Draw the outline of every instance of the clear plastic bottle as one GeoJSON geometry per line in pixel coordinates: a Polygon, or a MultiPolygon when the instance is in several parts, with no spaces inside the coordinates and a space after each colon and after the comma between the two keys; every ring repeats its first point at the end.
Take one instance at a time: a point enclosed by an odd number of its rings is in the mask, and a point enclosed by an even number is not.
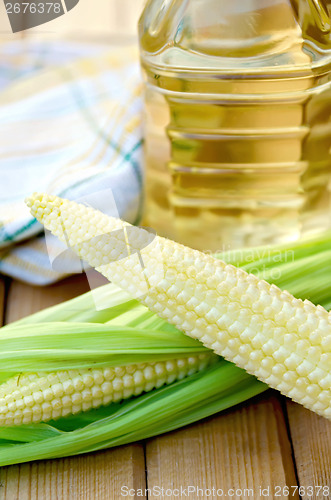
{"type": "Polygon", "coordinates": [[[330,223],[331,213],[330,191],[331,177],[331,38],[330,30],[331,0],[149,0],[139,22],[141,57],[146,86],[146,222],[161,234],[196,248],[215,251],[227,247],[253,246],[265,243],[297,239],[303,232],[323,230],[330,223]]]}

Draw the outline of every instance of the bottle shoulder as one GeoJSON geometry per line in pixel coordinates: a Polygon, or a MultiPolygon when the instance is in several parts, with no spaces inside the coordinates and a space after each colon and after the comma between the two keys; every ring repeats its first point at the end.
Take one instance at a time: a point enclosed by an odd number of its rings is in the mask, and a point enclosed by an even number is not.
{"type": "Polygon", "coordinates": [[[148,3],[140,21],[140,39],[141,53],[144,63],[155,67],[178,71],[205,72],[212,71],[223,74],[227,72],[259,73],[269,69],[272,73],[287,72],[323,71],[330,65],[331,55],[330,14],[324,4],[330,0],[264,0],[257,2],[249,2],[221,0],[171,0],[167,1],[155,0],[148,3]],[[156,4],[162,4],[162,9],[155,11],[156,4]]]}

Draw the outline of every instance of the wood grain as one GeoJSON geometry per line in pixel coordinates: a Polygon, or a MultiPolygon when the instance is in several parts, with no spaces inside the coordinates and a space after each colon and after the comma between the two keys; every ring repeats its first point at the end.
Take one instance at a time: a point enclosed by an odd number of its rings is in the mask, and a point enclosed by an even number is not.
{"type": "Polygon", "coordinates": [[[302,495],[302,498],[331,498],[331,422],[296,404],[287,400],[287,407],[289,423],[297,469],[298,476],[300,485],[306,488],[313,485],[325,486],[329,487],[329,495],[312,496],[302,495]]]}
{"type": "MultiPolygon", "coordinates": [[[[112,500],[121,498],[121,487],[126,485],[130,488],[140,488],[145,489],[145,469],[144,450],[142,444],[134,444],[110,450],[69,458],[31,463],[1,468],[0,475],[0,500],[112,500]]],[[[78,276],[46,288],[31,287],[21,283],[13,282],[9,289],[6,314],[6,322],[10,322],[49,306],[78,295],[88,290],[88,284],[85,276],[78,276]]],[[[2,288],[0,280],[0,311],[1,307],[2,288]]]]}
{"type": "MultiPolygon", "coordinates": [[[[273,498],[274,486],[296,485],[295,469],[292,460],[290,443],[280,402],[273,392],[269,392],[255,399],[250,404],[246,404],[201,423],[148,441],[146,448],[146,459],[148,475],[148,488],[161,485],[165,488],[178,488],[196,484],[201,488],[211,488],[222,489],[225,493],[230,489],[248,489],[254,493],[249,495],[255,499],[262,498],[259,487],[271,489],[269,498],[273,498]]],[[[238,495],[233,498],[244,498],[238,495]]],[[[189,498],[199,498],[193,495],[189,498]]]]}
{"type": "Polygon", "coordinates": [[[0,498],[8,500],[57,500],[61,499],[80,500],[112,500],[120,498],[121,487],[126,484],[131,488],[145,488],[144,452],[141,445],[137,444],[108,451],[103,451],[77,457],[54,460],[49,460],[2,468],[0,472],[1,481],[0,498]]]}

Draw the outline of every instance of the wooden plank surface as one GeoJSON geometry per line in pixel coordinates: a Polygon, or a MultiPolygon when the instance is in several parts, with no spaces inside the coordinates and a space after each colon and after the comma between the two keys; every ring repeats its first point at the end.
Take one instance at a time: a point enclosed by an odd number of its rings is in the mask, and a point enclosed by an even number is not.
{"type": "Polygon", "coordinates": [[[319,416],[295,403],[288,401],[287,404],[288,417],[299,481],[299,483],[302,487],[302,499],[311,498],[309,487],[314,486],[321,486],[325,487],[324,494],[322,489],[317,495],[317,487],[314,492],[314,498],[322,499],[331,498],[331,422],[319,416]]]}
{"type": "MultiPolygon", "coordinates": [[[[7,467],[2,467],[0,471],[0,500],[114,500],[120,497],[121,486],[126,485],[130,488],[145,488],[145,469],[144,450],[142,444],[134,444],[114,449],[76,457],[57,460],[50,460],[7,467]]],[[[21,283],[13,282],[9,289],[6,312],[6,323],[11,322],[34,312],[76,296],[88,290],[88,284],[84,275],[66,280],[60,283],[45,288],[31,287],[21,283]]],[[[0,300],[3,299],[3,287],[0,280],[0,300]]]]}
{"type": "MultiPolygon", "coordinates": [[[[146,459],[149,489],[161,484],[165,488],[187,488],[191,485],[198,485],[202,490],[214,488],[219,491],[219,496],[239,498],[249,497],[256,499],[265,497],[266,488],[270,489],[269,498],[273,498],[276,486],[285,486],[296,485],[295,471],[292,459],[290,442],[288,438],[286,425],[279,400],[273,392],[269,391],[255,399],[249,404],[240,405],[237,409],[227,411],[221,415],[179,431],[149,440],[146,447],[146,459]]],[[[198,498],[198,491],[194,492],[190,498],[198,498]]],[[[289,498],[300,498],[296,495],[289,498]]]]}

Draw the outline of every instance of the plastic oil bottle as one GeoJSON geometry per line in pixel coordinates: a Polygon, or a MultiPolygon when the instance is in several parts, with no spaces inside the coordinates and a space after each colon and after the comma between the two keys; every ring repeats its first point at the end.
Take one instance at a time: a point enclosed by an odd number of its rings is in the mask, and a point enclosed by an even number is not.
{"type": "Polygon", "coordinates": [[[250,246],[297,239],[302,233],[324,230],[331,222],[331,36],[330,32],[331,0],[148,0],[139,23],[141,58],[145,82],[146,117],[146,223],[156,229],[158,233],[199,249],[215,251],[230,247],[250,246]]]}

